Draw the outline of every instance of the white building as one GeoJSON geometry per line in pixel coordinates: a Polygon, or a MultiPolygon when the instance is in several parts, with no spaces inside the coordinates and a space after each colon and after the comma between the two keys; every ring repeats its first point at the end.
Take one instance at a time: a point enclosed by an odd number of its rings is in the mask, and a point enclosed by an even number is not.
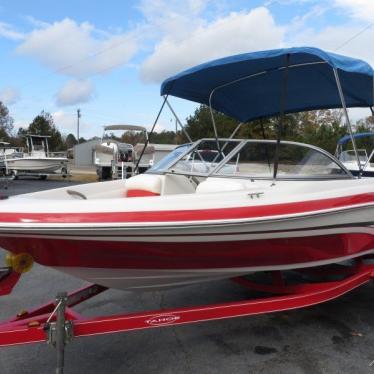
{"type": "Polygon", "coordinates": [[[83,167],[94,166],[94,149],[96,145],[101,144],[101,139],[94,139],[83,143],[78,144],[74,146],[74,165],[78,167],[83,167]]]}

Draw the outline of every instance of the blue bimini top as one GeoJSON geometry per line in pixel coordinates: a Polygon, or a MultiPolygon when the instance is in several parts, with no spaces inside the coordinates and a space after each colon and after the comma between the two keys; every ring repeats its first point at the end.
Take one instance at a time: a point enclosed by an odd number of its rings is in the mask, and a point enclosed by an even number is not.
{"type": "Polygon", "coordinates": [[[374,72],[372,67],[364,61],[309,47],[300,47],[265,51],[235,55],[219,59],[193,67],[165,80],[161,87],[161,95],[169,95],[212,106],[216,110],[224,113],[243,122],[277,115],[281,113],[281,100],[285,70],[288,60],[287,87],[284,103],[284,114],[309,110],[338,108],[342,106],[334,73],[334,68],[338,74],[347,107],[372,107],[374,103],[374,72]]]}
{"type": "MultiPolygon", "coordinates": [[[[353,134],[353,138],[357,139],[359,138],[370,137],[374,136],[374,133],[372,132],[367,132],[363,133],[357,133],[353,134]]],[[[352,139],[351,135],[346,135],[339,139],[339,140],[337,144],[339,145],[343,145],[348,142],[352,140],[352,139]]]]}

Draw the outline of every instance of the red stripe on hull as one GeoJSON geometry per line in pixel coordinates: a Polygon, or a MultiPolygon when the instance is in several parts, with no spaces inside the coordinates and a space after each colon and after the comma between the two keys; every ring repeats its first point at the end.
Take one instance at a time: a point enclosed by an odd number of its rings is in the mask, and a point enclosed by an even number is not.
{"type": "Polygon", "coordinates": [[[189,242],[179,243],[157,242],[119,242],[84,240],[71,240],[32,238],[0,237],[0,246],[15,253],[26,252],[30,253],[38,263],[48,266],[81,267],[111,268],[164,269],[196,269],[286,265],[309,262],[328,260],[354,255],[374,248],[374,238],[371,234],[356,233],[352,234],[339,234],[305,237],[244,241],[220,242],[189,242]]]}
{"type": "Polygon", "coordinates": [[[213,209],[149,211],[123,212],[57,213],[8,213],[4,212],[0,213],[0,222],[5,223],[24,223],[24,220],[33,220],[33,223],[100,223],[145,222],[172,222],[193,221],[216,220],[241,219],[304,213],[329,209],[343,208],[361,204],[374,203],[374,193],[367,193],[357,195],[317,200],[268,205],[213,209]]]}

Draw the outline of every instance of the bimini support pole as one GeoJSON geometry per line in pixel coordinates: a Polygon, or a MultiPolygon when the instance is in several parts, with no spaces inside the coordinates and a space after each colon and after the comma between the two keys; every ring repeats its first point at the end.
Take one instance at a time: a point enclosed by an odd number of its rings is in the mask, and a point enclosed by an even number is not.
{"type": "Polygon", "coordinates": [[[211,116],[214,133],[217,145],[217,149],[220,153],[221,152],[219,143],[218,138],[218,134],[217,129],[213,112],[212,105],[212,98],[214,93],[216,89],[213,89],[210,94],[209,97],[209,104],[210,114],[211,116]]]}
{"type": "Polygon", "coordinates": [[[235,128],[231,135],[230,134],[229,139],[233,139],[236,134],[244,123],[245,122],[240,122],[235,128]]]}
{"type": "Polygon", "coordinates": [[[346,126],[348,127],[349,135],[350,133],[352,143],[356,158],[359,172],[358,175],[360,178],[362,171],[362,169],[359,157],[357,150],[356,143],[354,138],[351,124],[348,113],[344,96],[340,81],[338,72],[336,68],[333,68],[335,78],[340,98],[344,114],[346,121],[346,126]]]}
{"type": "Polygon", "coordinates": [[[166,100],[166,103],[168,107],[174,116],[177,122],[181,128],[186,137],[187,137],[188,141],[192,143],[193,142],[191,138],[185,129],[185,128],[174,110],[168,100],[166,100]]]}
{"type": "Polygon", "coordinates": [[[158,121],[166,102],[167,102],[168,95],[164,95],[164,100],[158,113],[151,129],[146,139],[144,146],[138,159],[136,165],[134,169],[134,175],[138,169],[140,161],[142,157],[143,156],[147,146],[148,146],[150,139],[151,136],[158,121]]]}
{"type": "Polygon", "coordinates": [[[274,158],[273,179],[273,184],[274,184],[277,176],[279,161],[279,152],[281,137],[283,129],[283,126],[285,111],[286,100],[288,84],[288,74],[290,62],[290,54],[286,54],[286,62],[285,69],[283,73],[283,77],[281,93],[280,102],[280,118],[278,126],[278,130],[277,139],[274,158]]]}

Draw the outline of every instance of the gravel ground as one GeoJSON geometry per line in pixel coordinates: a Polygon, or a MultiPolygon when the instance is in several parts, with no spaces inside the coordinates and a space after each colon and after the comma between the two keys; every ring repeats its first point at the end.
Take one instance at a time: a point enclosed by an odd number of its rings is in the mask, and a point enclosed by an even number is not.
{"type": "MultiPolygon", "coordinates": [[[[368,284],[338,299],[315,307],[283,313],[277,313],[260,316],[208,322],[197,324],[77,339],[68,344],[66,351],[65,373],[72,373],[221,373],[277,373],[294,374],[351,373],[359,374],[374,373],[374,367],[369,367],[369,363],[374,359],[374,338],[373,331],[374,321],[371,307],[374,306],[374,290],[368,284]]],[[[101,315],[131,311],[204,304],[213,302],[244,299],[250,295],[248,291],[228,281],[221,281],[167,291],[147,293],[134,293],[110,290],[81,305],[77,310],[87,315],[101,315]]],[[[32,271],[24,275],[12,294],[0,299],[0,319],[5,319],[24,309],[30,308],[53,298],[58,291],[65,290],[70,291],[82,285],[81,281],[35,264],[32,271]]],[[[0,348],[0,374],[35,373],[53,373],[55,365],[55,351],[46,344],[31,345],[0,348]]],[[[64,186],[70,182],[53,181],[19,180],[11,182],[7,191],[0,192],[14,194],[64,186]]]]}

